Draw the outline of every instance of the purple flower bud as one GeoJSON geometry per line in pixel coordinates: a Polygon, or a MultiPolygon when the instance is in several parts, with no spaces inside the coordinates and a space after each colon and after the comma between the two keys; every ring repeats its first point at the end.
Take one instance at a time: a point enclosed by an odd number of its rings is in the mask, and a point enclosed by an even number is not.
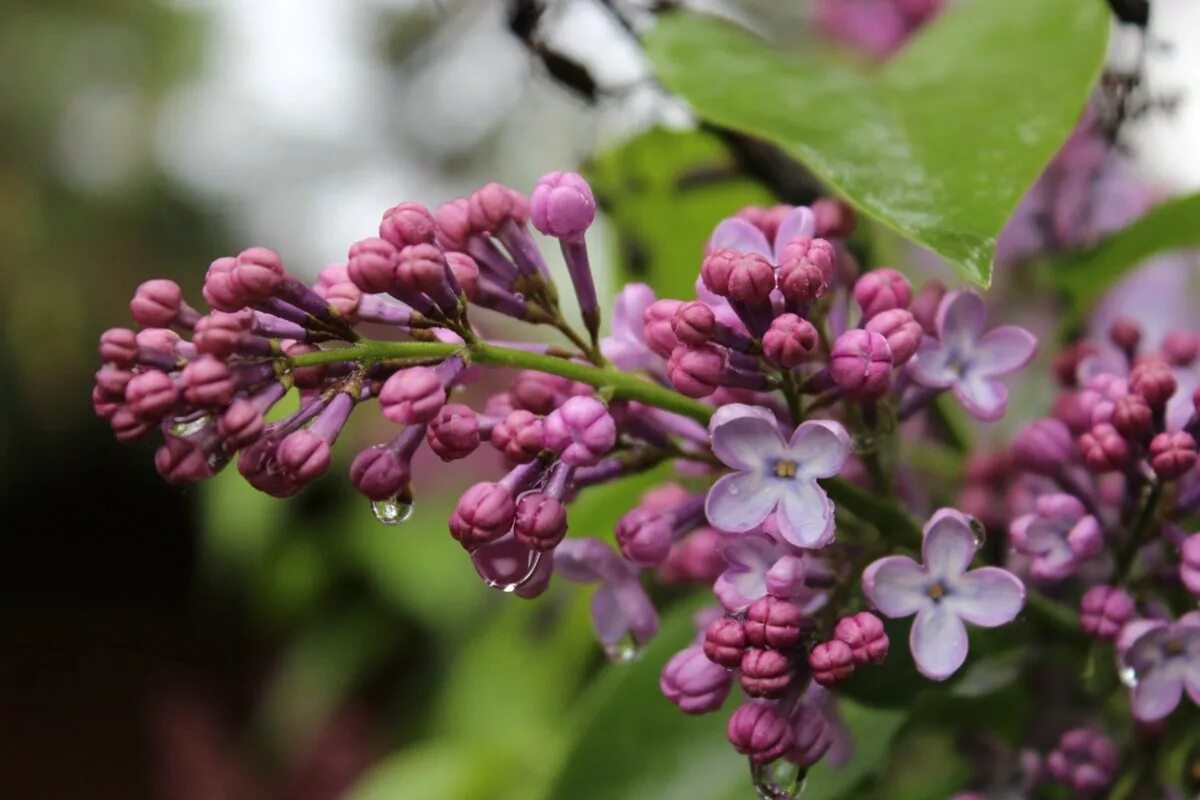
{"type": "Polygon", "coordinates": [[[1188,433],[1181,431],[1170,433],[1160,433],[1152,439],[1149,446],[1149,458],[1156,475],[1163,480],[1173,480],[1183,476],[1195,466],[1197,459],[1197,445],[1195,439],[1188,433]]]}
{"type": "Polygon", "coordinates": [[[295,495],[303,487],[289,477],[279,465],[276,456],[279,440],[268,436],[261,438],[239,453],[237,469],[251,486],[274,497],[283,498],[295,495]]]}
{"type": "Polygon", "coordinates": [[[456,307],[459,288],[454,281],[454,277],[441,250],[433,244],[416,244],[401,250],[397,257],[395,273],[397,286],[404,297],[425,294],[442,312],[450,312],[456,307]]]}
{"type": "Polygon", "coordinates": [[[174,281],[162,279],[153,279],[139,285],[130,303],[130,311],[135,321],[146,327],[167,327],[173,324],[187,306],[183,303],[181,289],[174,281]]]}
{"type": "Polygon", "coordinates": [[[792,743],[790,727],[787,720],[779,713],[774,704],[757,703],[751,702],[738,707],[731,716],[727,728],[727,736],[737,752],[748,757],[752,763],[761,764],[772,762],[790,750],[792,743]]]}
{"type": "Polygon", "coordinates": [[[436,229],[436,243],[447,250],[460,251],[465,251],[467,239],[476,232],[470,221],[470,201],[466,198],[458,198],[441,205],[434,211],[434,217],[436,229]]]}
{"type": "Polygon", "coordinates": [[[253,320],[252,314],[247,310],[234,313],[215,311],[199,319],[195,327],[193,342],[200,353],[211,355],[219,359],[229,358],[237,349],[239,344],[250,332],[253,320]]]}
{"type": "Polygon", "coordinates": [[[464,253],[454,252],[444,252],[446,263],[453,277],[454,282],[469,301],[476,296],[476,290],[479,280],[480,272],[477,262],[470,256],[464,253]]]}
{"type": "Polygon", "coordinates": [[[800,310],[808,309],[811,303],[823,295],[828,287],[828,281],[820,266],[807,259],[801,258],[783,262],[777,277],[778,287],[789,308],[800,310]]]}
{"type": "Polygon", "coordinates": [[[772,363],[785,369],[793,369],[808,359],[817,345],[819,338],[818,333],[811,323],[795,314],[785,313],[774,319],[762,339],[764,355],[772,363]]]}
{"type": "Polygon", "coordinates": [[[1100,585],[1090,588],[1080,599],[1080,626],[1085,633],[1107,640],[1115,639],[1121,628],[1135,616],[1136,609],[1134,602],[1127,593],[1116,587],[1100,585]]]}
{"type": "Polygon", "coordinates": [[[912,287],[906,278],[896,270],[889,268],[881,268],[866,273],[857,280],[853,289],[853,295],[856,302],[862,310],[864,320],[868,320],[880,313],[892,309],[907,309],[912,299],[912,287]]]}
{"type": "Polygon", "coordinates": [[[231,257],[222,257],[211,262],[206,275],[202,293],[205,300],[213,309],[229,312],[234,312],[246,306],[247,300],[243,289],[233,279],[232,275],[235,259],[231,257]]]}
{"type": "Polygon", "coordinates": [[[851,646],[837,638],[814,646],[808,660],[814,681],[824,686],[832,686],[848,678],[854,672],[855,662],[851,646]]]}
{"type": "Polygon", "coordinates": [[[287,477],[299,484],[309,483],[322,475],[328,470],[331,460],[331,448],[328,440],[308,429],[302,429],[293,432],[284,437],[279,444],[276,454],[277,461],[287,477]]]}
{"type": "Polygon", "coordinates": [[[565,378],[532,370],[525,370],[519,373],[510,390],[511,399],[515,407],[540,415],[549,414],[569,396],[570,381],[565,378]]]}
{"type": "Polygon", "coordinates": [[[750,306],[759,306],[769,302],[770,294],[775,287],[775,277],[774,270],[766,258],[758,254],[741,254],[731,263],[726,285],[726,295],[731,302],[744,304],[750,306]]]}
{"type": "Polygon", "coordinates": [[[1111,420],[1112,425],[1125,438],[1135,442],[1144,443],[1152,436],[1154,423],[1153,412],[1148,402],[1140,394],[1131,394],[1120,398],[1116,402],[1113,409],[1111,420]]]}
{"type": "Polygon", "coordinates": [[[187,440],[178,437],[166,436],[163,445],[156,450],[154,459],[156,471],[170,484],[178,485],[199,482],[210,478],[213,474],[208,455],[203,448],[187,440]]]}
{"type": "Polygon", "coordinates": [[[651,567],[661,564],[666,558],[671,548],[672,536],[672,527],[670,521],[660,512],[641,507],[635,507],[618,521],[615,532],[616,540],[622,554],[631,561],[642,566],[651,567]]]}
{"type": "Polygon", "coordinates": [[[1111,472],[1123,468],[1129,461],[1131,453],[1128,443],[1111,424],[1103,423],[1095,426],[1081,436],[1079,442],[1081,451],[1088,468],[1096,472],[1111,472]]]}
{"type": "Polygon", "coordinates": [[[533,461],[546,447],[545,440],[544,423],[542,419],[529,411],[521,409],[512,412],[493,428],[491,435],[491,442],[496,449],[502,452],[509,461],[520,464],[533,461]]]}
{"type": "Polygon", "coordinates": [[[461,497],[450,519],[449,526],[452,536],[468,549],[500,538],[512,528],[516,511],[515,503],[509,490],[499,483],[481,482],[470,486],[461,497]]]}
{"type": "Polygon", "coordinates": [[[721,535],[714,529],[706,526],[698,529],[674,544],[658,572],[659,579],[666,583],[697,583],[711,585],[727,567],[721,552],[721,535]]]}
{"type": "Polygon", "coordinates": [[[179,388],[170,376],[160,370],[147,370],[132,377],[126,386],[125,400],[132,412],[143,419],[154,421],[162,419],[177,405],[180,395],[179,388]]]}
{"type": "Polygon", "coordinates": [[[680,343],[673,329],[673,321],[675,315],[683,304],[677,300],[659,300],[647,307],[643,315],[645,338],[647,344],[652,351],[665,358],[670,357],[674,349],[678,347],[680,343]]]}
{"type": "Polygon", "coordinates": [[[895,366],[901,366],[911,359],[920,345],[924,334],[922,329],[909,311],[899,308],[894,308],[879,312],[871,317],[864,326],[866,330],[881,334],[887,340],[895,366]]]}
{"type": "Polygon", "coordinates": [[[796,645],[807,622],[799,607],[791,601],[770,595],[765,595],[752,603],[748,609],[744,628],[747,641],[755,647],[767,647],[779,650],[788,650],[796,645]]]}
{"type": "Polygon", "coordinates": [[[729,279],[735,265],[742,255],[732,249],[722,248],[706,255],[702,263],[701,272],[701,279],[708,290],[719,296],[723,297],[728,294],[729,279]]]}
{"type": "Polygon", "coordinates": [[[1170,365],[1178,367],[1187,367],[1192,365],[1200,354],[1200,336],[1189,330],[1180,329],[1169,332],[1162,342],[1161,349],[1163,356],[1170,365]]]}
{"type": "Polygon", "coordinates": [[[99,352],[101,360],[125,369],[133,367],[138,357],[138,348],[136,334],[131,330],[123,328],[112,328],[103,332],[100,337],[99,352]]]}
{"type": "Polygon", "coordinates": [[[752,697],[776,698],[782,696],[792,681],[792,669],[788,657],[776,650],[751,647],[744,652],[740,667],[741,671],[740,682],[745,693],[752,697]]]}
{"type": "Polygon", "coordinates": [[[1041,418],[1030,423],[1020,430],[1013,441],[1012,452],[1014,461],[1018,467],[1038,474],[1051,475],[1057,474],[1070,460],[1073,449],[1073,439],[1067,426],[1056,418],[1041,418]]]}
{"type": "Polygon", "coordinates": [[[511,188],[502,184],[491,182],[477,189],[469,198],[467,206],[470,224],[474,231],[492,233],[497,232],[504,223],[511,219],[524,217],[524,203],[518,194],[511,188]]]}
{"type": "Polygon", "coordinates": [[[379,237],[389,242],[398,250],[408,246],[423,243],[433,243],[435,235],[435,224],[433,216],[426,207],[414,202],[403,202],[385,211],[379,227],[379,237]]]}
{"type": "Polygon", "coordinates": [[[1142,396],[1153,409],[1158,410],[1164,408],[1167,402],[1177,389],[1177,382],[1169,367],[1159,360],[1137,365],[1130,374],[1128,381],[1129,391],[1142,396]]]}
{"type": "Polygon", "coordinates": [[[818,762],[829,750],[833,743],[833,732],[821,709],[810,703],[804,702],[794,711],[791,726],[793,745],[786,757],[790,762],[803,766],[810,766],[818,762]]]}
{"type": "MultiPolygon", "coordinates": [[[[111,420],[120,409],[124,408],[121,401],[124,398],[114,398],[110,396],[102,389],[98,386],[93,386],[92,393],[92,402],[94,411],[99,418],[106,420],[111,420]]],[[[130,414],[132,419],[139,419],[126,408],[126,412],[130,414]]]]}
{"type": "Polygon", "coordinates": [[[829,368],[830,374],[837,386],[859,398],[868,399],[880,396],[888,391],[893,363],[889,346],[886,339],[879,333],[858,329],[845,332],[837,338],[832,349],[829,368]]]}
{"type": "Polygon", "coordinates": [[[824,239],[799,236],[786,243],[781,251],[779,260],[781,272],[789,270],[802,261],[817,267],[821,274],[823,286],[828,286],[833,282],[837,253],[832,244],[824,239]]]}
{"type": "Polygon", "coordinates": [[[709,344],[697,347],[679,346],[671,352],[667,368],[668,377],[673,386],[682,394],[695,398],[701,398],[712,394],[719,385],[725,371],[726,351],[717,345],[709,344]]]}
{"type": "Polygon", "coordinates": [[[218,432],[225,441],[228,448],[235,450],[245,447],[257,440],[263,433],[265,426],[262,414],[252,401],[240,398],[234,400],[218,419],[218,432]]]}
{"type": "Polygon", "coordinates": [[[119,405],[108,419],[111,428],[118,441],[126,442],[135,440],[146,434],[150,429],[152,423],[137,416],[126,405],[119,405]]]}
{"type": "Polygon", "coordinates": [[[194,406],[216,408],[228,405],[232,399],[236,386],[232,375],[226,364],[211,356],[203,355],[188,364],[181,373],[184,397],[187,403],[194,406]]]}
{"type": "Polygon", "coordinates": [[[560,454],[564,463],[579,467],[595,465],[616,443],[616,428],[614,420],[602,403],[591,397],[577,396],[569,399],[545,419],[545,436],[547,448],[560,454]]]}
{"type": "Polygon", "coordinates": [[[281,259],[275,251],[262,247],[253,247],[242,251],[236,258],[231,274],[234,283],[242,289],[244,296],[252,302],[260,302],[270,299],[284,281],[285,275],[281,259]]]}
{"type": "Polygon", "coordinates": [[[550,172],[539,179],[530,197],[529,204],[531,222],[536,229],[546,235],[568,240],[580,238],[594,221],[596,214],[596,204],[590,186],[580,175],[568,172],[550,172]]]}
{"type": "Polygon", "coordinates": [[[1200,598],[1200,533],[1196,533],[1187,537],[1180,547],[1180,577],[1184,585],[1193,596],[1200,598]]]}
{"type": "Polygon", "coordinates": [[[663,694],[684,713],[694,715],[718,710],[724,702],[732,686],[732,677],[730,673],[707,659],[700,647],[692,645],[673,656],[666,664],[660,676],[660,688],[663,694]]]}
{"type": "Polygon", "coordinates": [[[703,645],[703,652],[710,661],[728,669],[734,669],[740,666],[747,643],[743,625],[737,617],[722,616],[712,622],[706,629],[703,645]]]}
{"type": "Polygon", "coordinates": [[[911,310],[915,320],[920,324],[926,334],[933,336],[937,335],[936,317],[941,302],[947,291],[946,287],[939,281],[934,280],[928,282],[920,289],[912,303],[911,310]]]}
{"type": "Polygon", "coordinates": [[[460,404],[446,404],[429,423],[426,436],[431,448],[442,460],[447,462],[467,457],[479,446],[481,439],[479,418],[470,407],[460,404]]]}
{"type": "Polygon", "coordinates": [[[672,319],[672,330],[677,340],[687,345],[696,346],[704,344],[712,340],[717,325],[716,316],[711,307],[702,302],[694,301],[681,304],[672,319]]]}
{"type": "Polygon", "coordinates": [[[861,612],[840,619],[834,629],[833,637],[847,644],[851,649],[854,663],[859,666],[869,663],[879,664],[885,660],[889,649],[889,641],[882,622],[874,615],[868,612],[861,612]]]}
{"type": "Polygon", "coordinates": [[[1142,338],[1142,330],[1136,321],[1126,317],[1121,317],[1114,321],[1109,330],[1109,338],[1117,347],[1129,356],[1135,354],[1142,338]]]}
{"type": "Polygon", "coordinates": [[[838,198],[828,197],[822,197],[814,201],[811,205],[815,220],[815,232],[817,236],[827,239],[832,238],[846,239],[852,235],[856,227],[856,215],[852,206],[838,198]]]}
{"type": "Polygon", "coordinates": [[[1064,733],[1057,746],[1046,759],[1046,765],[1051,775],[1076,793],[1089,794],[1105,788],[1113,781],[1120,763],[1119,753],[1110,739],[1095,729],[1077,728],[1064,733]]]}
{"type": "Polygon", "coordinates": [[[365,449],[358,453],[351,464],[349,472],[350,478],[357,491],[373,501],[382,501],[397,495],[410,483],[411,475],[408,460],[394,448],[386,446],[373,446],[365,449]]]}
{"type": "Polygon", "coordinates": [[[370,294],[389,292],[395,284],[399,252],[393,244],[383,239],[373,237],[354,243],[349,250],[347,270],[350,279],[362,292],[370,294]]]}
{"type": "Polygon", "coordinates": [[[94,378],[95,386],[103,392],[106,397],[119,401],[124,399],[127,387],[135,374],[129,369],[121,368],[113,364],[105,364],[95,374],[94,378]]]}
{"type": "Polygon", "coordinates": [[[567,530],[567,517],[566,510],[561,500],[545,492],[528,492],[521,496],[516,505],[514,532],[517,540],[524,546],[536,551],[544,551],[553,550],[562,540],[567,530]]]}
{"type": "Polygon", "coordinates": [[[424,423],[434,418],[445,404],[446,394],[441,377],[435,368],[424,366],[416,366],[399,371],[388,378],[379,394],[380,409],[386,418],[395,423],[402,425],[424,423]]]}

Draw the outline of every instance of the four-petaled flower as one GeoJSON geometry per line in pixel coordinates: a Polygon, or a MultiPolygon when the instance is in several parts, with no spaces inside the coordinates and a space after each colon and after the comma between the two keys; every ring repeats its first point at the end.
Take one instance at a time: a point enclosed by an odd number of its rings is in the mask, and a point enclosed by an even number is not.
{"type": "Polygon", "coordinates": [[[1145,722],[1151,722],[1164,718],[1177,707],[1185,690],[1194,703],[1200,706],[1200,611],[1191,611],[1172,624],[1162,620],[1135,620],[1126,624],[1118,637],[1117,644],[1123,676],[1132,687],[1132,715],[1145,722]]]}
{"type": "Polygon", "coordinates": [[[799,237],[813,237],[815,230],[815,217],[811,209],[801,206],[795,208],[780,220],[773,241],[769,241],[761,229],[746,220],[734,217],[723,220],[715,229],[709,241],[709,246],[711,250],[728,249],[741,253],[761,255],[775,266],[782,261],[784,249],[789,242],[799,237]]]}
{"type": "Polygon", "coordinates": [[[806,565],[800,551],[788,544],[764,532],[755,531],[727,539],[721,549],[722,556],[728,566],[713,585],[713,591],[728,611],[740,611],[767,594],[793,600],[807,611],[815,610],[825,598],[823,593],[809,589],[805,584],[806,565]]]}
{"type": "Polygon", "coordinates": [[[839,423],[825,420],[810,420],[799,425],[789,440],[785,440],[773,415],[762,407],[731,403],[717,410],[709,424],[713,454],[736,471],[720,479],[709,489],[704,510],[711,525],[726,532],[737,533],[750,531],[762,524],[771,512],[779,508],[776,522],[779,535],[789,543],[802,548],[819,548],[829,543],[834,536],[834,506],[816,480],[837,475],[849,455],[851,447],[849,435],[839,423]]]}
{"type": "Polygon", "coordinates": [[[967,570],[978,546],[971,517],[949,508],[937,511],[925,527],[922,549],[923,565],[906,556],[889,556],[873,562],[864,572],[862,580],[863,591],[876,608],[887,617],[900,618],[916,614],[910,635],[910,647],[918,670],[932,680],[945,680],[964,663],[968,649],[968,639],[964,622],[984,627],[995,627],[1013,620],[1024,605],[1025,587],[1016,576],[996,566],[967,570]]]}
{"type": "Polygon", "coordinates": [[[983,299],[970,290],[948,293],[940,303],[935,323],[937,337],[927,336],[908,366],[909,375],[919,384],[934,389],[951,389],[969,413],[982,420],[993,421],[1004,415],[1007,399],[1007,389],[995,379],[1018,369],[1031,359],[1036,349],[1037,340],[1031,333],[1017,326],[1002,326],[983,333],[987,315],[983,299]]]}
{"type": "Polygon", "coordinates": [[[1033,511],[1016,518],[1010,526],[1010,539],[1015,549],[1033,557],[1031,573],[1034,578],[1050,581],[1061,580],[1073,574],[1082,562],[1098,554],[1103,547],[1103,535],[1098,520],[1088,513],[1082,502],[1072,495],[1061,493],[1050,493],[1037,497],[1033,511]]]}

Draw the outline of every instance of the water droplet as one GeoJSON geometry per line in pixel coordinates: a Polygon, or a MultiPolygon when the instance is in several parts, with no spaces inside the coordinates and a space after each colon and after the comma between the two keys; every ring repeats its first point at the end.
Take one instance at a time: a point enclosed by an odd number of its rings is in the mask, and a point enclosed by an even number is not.
{"type": "Polygon", "coordinates": [[[494,588],[506,593],[514,592],[533,578],[536,572],[542,556],[541,552],[530,550],[526,570],[516,581],[495,580],[483,574],[484,581],[490,588],[494,588]]]}
{"type": "Polygon", "coordinates": [[[740,490],[737,486],[729,487],[729,495],[734,496],[740,494],[740,490]]]}
{"type": "Polygon", "coordinates": [[[769,764],[751,765],[751,773],[757,795],[763,800],[795,800],[801,796],[806,788],[807,768],[803,768],[781,759],[769,764]]]}
{"type": "Polygon", "coordinates": [[[605,643],[604,648],[605,654],[611,662],[618,664],[629,664],[638,659],[642,651],[638,643],[629,633],[615,642],[605,643]]]}
{"type": "Polygon", "coordinates": [[[974,538],[974,546],[977,551],[986,543],[987,537],[986,527],[977,519],[971,518],[970,523],[970,528],[974,538]]]}
{"type": "Polygon", "coordinates": [[[371,510],[376,519],[383,524],[394,526],[402,524],[410,519],[415,509],[411,498],[402,496],[393,496],[383,500],[371,502],[371,510]]]}
{"type": "Polygon", "coordinates": [[[1119,678],[1123,684],[1129,688],[1136,688],[1140,682],[1140,677],[1137,672],[1132,666],[1126,665],[1122,665],[1118,672],[1119,678]]]}
{"type": "Polygon", "coordinates": [[[209,425],[213,418],[211,414],[203,414],[197,417],[184,417],[173,420],[170,432],[173,436],[184,438],[199,432],[209,425]]]}

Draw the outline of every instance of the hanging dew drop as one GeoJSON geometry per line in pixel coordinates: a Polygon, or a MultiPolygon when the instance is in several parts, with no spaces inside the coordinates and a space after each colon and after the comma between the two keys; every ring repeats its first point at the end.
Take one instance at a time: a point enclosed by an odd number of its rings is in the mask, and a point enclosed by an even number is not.
{"type": "Polygon", "coordinates": [[[411,500],[397,496],[378,501],[371,501],[371,507],[372,513],[378,521],[386,525],[393,526],[401,525],[410,519],[414,510],[414,506],[411,500]]]}
{"type": "Polygon", "coordinates": [[[970,524],[970,528],[974,538],[974,544],[976,551],[983,547],[987,540],[987,536],[986,527],[977,519],[971,518],[970,524]]]}
{"type": "Polygon", "coordinates": [[[171,435],[182,438],[192,435],[201,431],[209,425],[213,418],[210,414],[204,414],[194,418],[180,418],[173,420],[172,426],[170,430],[171,435]]]}
{"type": "Polygon", "coordinates": [[[779,760],[769,764],[751,765],[751,773],[755,790],[761,800],[797,800],[805,790],[807,782],[807,769],[799,767],[784,760],[779,760]]]}
{"type": "Polygon", "coordinates": [[[642,651],[636,640],[629,633],[615,642],[605,643],[604,648],[605,654],[612,663],[619,664],[628,664],[637,660],[642,651]]]}
{"type": "Polygon", "coordinates": [[[541,560],[542,554],[536,551],[531,551],[525,571],[520,578],[514,581],[496,580],[483,575],[485,584],[490,587],[506,593],[512,593],[530,581],[534,576],[541,560]]]}
{"type": "Polygon", "coordinates": [[[1124,665],[1118,670],[1118,676],[1121,682],[1128,688],[1136,688],[1140,682],[1140,677],[1135,669],[1132,666],[1124,665]]]}

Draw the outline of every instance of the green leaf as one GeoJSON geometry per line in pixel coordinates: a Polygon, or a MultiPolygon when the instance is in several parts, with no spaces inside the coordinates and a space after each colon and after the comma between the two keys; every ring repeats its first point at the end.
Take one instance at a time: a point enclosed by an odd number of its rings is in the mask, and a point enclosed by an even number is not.
{"type": "Polygon", "coordinates": [[[1023,194],[1068,134],[1100,70],[1106,47],[1109,15],[1100,0],[977,0],[954,7],[923,31],[900,55],[872,74],[863,74],[801,53],[783,53],[721,21],[681,14],[662,19],[647,39],[647,50],[666,86],[689,100],[705,119],[779,144],[860,210],[946,258],[967,278],[986,287],[990,280],[996,236],[1023,194]]]}

